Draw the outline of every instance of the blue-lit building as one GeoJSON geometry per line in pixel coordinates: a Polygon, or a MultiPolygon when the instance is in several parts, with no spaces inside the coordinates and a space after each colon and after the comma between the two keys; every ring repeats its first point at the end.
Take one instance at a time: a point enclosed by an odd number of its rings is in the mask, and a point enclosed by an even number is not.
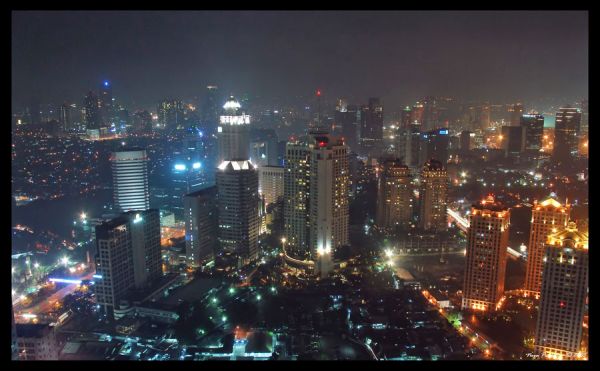
{"type": "Polygon", "coordinates": [[[207,170],[201,160],[199,154],[181,154],[175,157],[172,167],[170,171],[170,198],[169,202],[171,210],[179,220],[183,217],[183,196],[190,193],[195,192],[207,186],[208,184],[206,177],[207,170]]]}
{"type": "Polygon", "coordinates": [[[431,131],[421,132],[421,139],[419,164],[423,164],[432,159],[439,161],[444,165],[448,160],[449,136],[449,132],[448,128],[439,128],[431,131]]]}

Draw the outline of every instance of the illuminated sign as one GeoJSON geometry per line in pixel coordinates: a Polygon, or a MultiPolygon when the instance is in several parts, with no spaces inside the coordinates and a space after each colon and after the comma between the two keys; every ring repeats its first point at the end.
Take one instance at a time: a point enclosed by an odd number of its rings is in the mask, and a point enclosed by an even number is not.
{"type": "Polygon", "coordinates": [[[175,170],[181,171],[185,171],[186,169],[186,165],[184,164],[175,164],[175,167],[174,165],[175,170]]]}
{"type": "Polygon", "coordinates": [[[201,167],[201,163],[199,162],[195,162],[194,164],[193,162],[192,168],[195,169],[199,169],[201,167]]]}
{"type": "Polygon", "coordinates": [[[448,134],[448,130],[440,130],[439,133],[440,134],[446,135],[448,134]]]}
{"type": "Polygon", "coordinates": [[[220,116],[220,123],[223,124],[236,125],[240,125],[249,124],[250,122],[250,116],[248,115],[241,115],[237,116],[220,116]]]}

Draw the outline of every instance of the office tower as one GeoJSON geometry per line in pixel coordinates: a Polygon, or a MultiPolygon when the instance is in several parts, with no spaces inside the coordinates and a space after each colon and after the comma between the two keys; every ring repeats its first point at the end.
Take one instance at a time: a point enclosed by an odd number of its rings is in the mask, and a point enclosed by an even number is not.
{"type": "Polygon", "coordinates": [[[400,126],[402,130],[408,129],[411,123],[411,118],[412,112],[410,107],[406,106],[401,112],[400,119],[401,124],[400,126]]]}
{"type": "Polygon", "coordinates": [[[474,141],[475,133],[466,130],[461,132],[460,137],[460,148],[461,152],[466,153],[470,151],[470,150],[474,148],[474,141]]]}
{"type": "Polygon", "coordinates": [[[114,120],[115,113],[113,101],[112,86],[108,81],[104,81],[100,86],[98,99],[99,105],[99,110],[103,127],[110,127],[114,120]]]}
{"type": "Polygon", "coordinates": [[[18,360],[32,360],[39,361],[58,360],[60,350],[60,346],[56,335],[55,328],[47,324],[16,324],[17,345],[19,353],[18,360]]]}
{"type": "Polygon", "coordinates": [[[446,128],[442,128],[421,133],[421,138],[419,158],[419,163],[423,164],[429,160],[434,159],[444,164],[446,164],[448,160],[449,136],[449,130],[446,128]]]}
{"type": "Polygon", "coordinates": [[[131,210],[144,210],[149,209],[149,198],[148,175],[147,163],[148,159],[145,149],[137,148],[123,149],[112,153],[110,158],[112,169],[114,194],[114,208],[119,212],[123,212],[131,210]]]}
{"type": "Polygon", "coordinates": [[[278,139],[274,129],[260,129],[252,128],[250,131],[250,152],[249,154],[251,162],[259,167],[266,166],[277,166],[277,147],[278,139]]]}
{"type": "Polygon", "coordinates": [[[208,85],[206,88],[206,94],[202,106],[200,110],[201,118],[201,127],[207,136],[217,135],[217,130],[219,123],[219,106],[218,87],[213,85],[208,85]]]}
{"type": "Polygon", "coordinates": [[[439,128],[437,105],[435,97],[428,96],[422,100],[423,108],[422,126],[424,131],[430,131],[439,128]]]}
{"type": "Polygon", "coordinates": [[[358,150],[358,131],[357,129],[359,120],[358,119],[358,109],[356,105],[348,105],[344,104],[342,105],[338,105],[334,114],[334,121],[336,127],[336,132],[341,132],[342,137],[344,138],[348,147],[352,150],[358,150]],[[337,126],[341,126],[341,130],[337,130],[337,126]]]}
{"type": "Polygon", "coordinates": [[[60,128],[63,132],[67,132],[71,131],[73,123],[72,120],[71,106],[66,103],[63,103],[60,107],[59,118],[60,128]]]}
{"type": "Polygon", "coordinates": [[[218,228],[217,187],[213,186],[185,195],[184,198],[184,208],[186,235],[185,239],[186,247],[186,258],[188,266],[198,267],[213,258],[218,241],[218,228]]]}
{"type": "Polygon", "coordinates": [[[486,130],[490,127],[490,122],[491,112],[489,104],[484,104],[479,107],[480,108],[479,117],[479,128],[482,130],[486,130]]]}
{"type": "Polygon", "coordinates": [[[510,126],[519,126],[520,122],[520,119],[523,114],[524,110],[523,106],[521,103],[517,103],[509,107],[510,119],[510,126]]]}
{"type": "Polygon", "coordinates": [[[120,132],[124,132],[130,129],[130,117],[129,112],[126,108],[119,107],[117,111],[116,109],[115,115],[117,130],[120,132]]]}
{"type": "Polygon", "coordinates": [[[157,110],[158,118],[158,122],[161,128],[169,130],[178,130],[184,128],[184,114],[183,103],[179,100],[172,99],[170,100],[165,100],[159,103],[157,110]]]}
{"type": "Polygon", "coordinates": [[[101,117],[99,109],[99,101],[97,96],[91,91],[90,91],[84,100],[85,114],[85,121],[86,129],[91,130],[98,129],[102,126],[101,117]]]}
{"type": "Polygon", "coordinates": [[[381,228],[392,228],[396,226],[406,226],[412,221],[413,205],[412,178],[410,170],[407,166],[402,163],[400,159],[385,159],[381,165],[381,174],[379,178],[378,189],[377,216],[377,225],[381,228]]]}
{"type": "Polygon", "coordinates": [[[569,158],[578,155],[578,137],[580,129],[581,119],[581,112],[575,108],[574,108],[568,106],[561,109],[556,113],[554,135],[554,147],[552,157],[558,161],[565,161],[569,158]]]}
{"type": "Polygon", "coordinates": [[[430,160],[424,164],[420,174],[419,201],[420,206],[419,221],[419,227],[424,230],[441,231],[447,230],[447,201],[448,179],[447,171],[440,161],[434,160],[430,160]]]}
{"type": "Polygon", "coordinates": [[[501,130],[502,140],[502,147],[505,152],[505,157],[513,156],[518,157],[525,150],[526,142],[526,128],[522,126],[502,126],[501,130]]]}
{"type": "Polygon", "coordinates": [[[259,193],[264,199],[266,207],[271,204],[277,202],[278,199],[283,196],[284,190],[284,168],[277,166],[264,166],[258,168],[259,180],[259,193]]]}
{"type": "Polygon", "coordinates": [[[581,119],[580,132],[583,133],[587,134],[589,130],[589,115],[588,100],[586,99],[581,102],[581,119]]]}
{"type": "Polygon", "coordinates": [[[380,102],[379,98],[369,98],[369,104],[361,107],[360,128],[360,143],[365,154],[369,154],[373,150],[377,149],[383,138],[383,106],[380,102]]]}
{"type": "Polygon", "coordinates": [[[582,359],[584,355],[580,351],[582,336],[582,327],[588,287],[589,262],[588,253],[588,233],[579,231],[574,222],[569,222],[566,228],[548,236],[545,253],[541,294],[535,340],[535,352],[546,359],[563,359],[567,360],[582,359]]]}
{"type": "Polygon", "coordinates": [[[96,240],[96,275],[102,278],[96,279],[95,289],[96,291],[96,300],[103,313],[111,319],[114,313],[114,308],[118,308],[121,299],[125,299],[128,291],[135,285],[134,274],[132,243],[129,218],[122,215],[109,221],[103,223],[95,228],[96,240]]]}
{"type": "Polygon", "coordinates": [[[493,311],[503,294],[504,289],[507,249],[509,233],[509,210],[489,195],[487,198],[473,205],[469,216],[470,224],[467,234],[466,265],[463,290],[462,309],[469,309],[485,311],[493,311]]]}
{"type": "Polygon", "coordinates": [[[347,147],[342,140],[325,133],[312,132],[307,137],[287,143],[284,179],[284,227],[287,240],[286,248],[288,253],[300,259],[314,258],[332,253],[335,249],[348,244],[349,200],[349,172],[347,147]]]}
{"type": "Polygon", "coordinates": [[[240,263],[244,264],[257,258],[258,254],[259,213],[258,176],[256,167],[248,160],[225,160],[219,166],[216,176],[218,195],[219,240],[224,251],[236,254],[241,258],[240,263]]]}
{"type": "Polygon", "coordinates": [[[544,116],[539,114],[525,114],[521,116],[520,125],[525,128],[525,150],[532,152],[538,152],[542,147],[544,116]]]}
{"type": "Polygon", "coordinates": [[[236,161],[249,159],[249,132],[250,116],[241,111],[241,105],[232,95],[226,102],[223,107],[224,112],[220,117],[220,124],[218,128],[218,152],[217,163],[220,164],[224,161],[229,161],[234,160],[236,161]]]}
{"type": "Polygon", "coordinates": [[[169,196],[169,209],[175,214],[178,219],[182,218],[184,213],[183,196],[201,189],[207,185],[208,183],[204,167],[200,159],[201,158],[198,152],[184,151],[174,155],[175,159],[171,169],[170,180],[171,185],[168,190],[169,196]]]}
{"type": "Polygon", "coordinates": [[[564,205],[552,198],[548,198],[541,202],[534,200],[530,230],[529,242],[527,248],[527,264],[524,289],[527,294],[539,296],[540,292],[542,279],[543,259],[546,240],[549,235],[565,228],[569,219],[570,211],[570,205],[564,205]]]}
{"type": "Polygon", "coordinates": [[[420,131],[421,125],[412,123],[406,131],[405,137],[406,141],[404,162],[410,167],[414,169],[418,168],[420,166],[421,140],[421,135],[420,131]]]}
{"type": "Polygon", "coordinates": [[[129,220],[131,242],[133,259],[134,286],[137,288],[143,288],[150,285],[162,276],[161,234],[160,225],[160,214],[158,209],[150,209],[143,211],[129,211],[123,215],[129,220]]]}

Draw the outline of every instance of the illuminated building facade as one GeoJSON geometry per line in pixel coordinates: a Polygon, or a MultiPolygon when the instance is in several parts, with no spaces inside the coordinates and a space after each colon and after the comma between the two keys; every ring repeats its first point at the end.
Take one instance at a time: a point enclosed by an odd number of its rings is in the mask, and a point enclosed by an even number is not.
{"type": "Polygon", "coordinates": [[[17,340],[17,346],[19,351],[18,360],[28,360],[39,361],[58,360],[59,354],[62,346],[56,336],[55,327],[45,324],[28,324],[17,324],[15,329],[17,340]]]}
{"type": "Polygon", "coordinates": [[[284,181],[284,227],[288,243],[286,247],[288,254],[302,260],[317,257],[322,252],[330,255],[337,248],[348,244],[349,200],[349,171],[347,147],[342,140],[322,132],[313,132],[303,139],[288,143],[286,150],[284,181]]]}
{"type": "Polygon", "coordinates": [[[470,216],[470,224],[467,234],[466,263],[462,303],[462,309],[469,309],[485,311],[495,310],[496,306],[504,292],[505,273],[509,232],[509,210],[495,200],[493,196],[488,196],[487,198],[472,206],[470,216]]]}
{"type": "Polygon", "coordinates": [[[219,121],[218,87],[214,85],[208,85],[206,88],[206,95],[205,95],[201,111],[201,126],[205,132],[206,135],[209,136],[216,135],[219,121]]]}
{"type": "Polygon", "coordinates": [[[392,228],[396,226],[406,226],[412,221],[413,205],[412,178],[410,169],[398,159],[388,159],[383,161],[378,186],[377,221],[378,228],[392,228]]]}
{"type": "Polygon", "coordinates": [[[223,113],[220,117],[220,124],[218,128],[218,152],[217,163],[220,164],[226,160],[234,160],[236,161],[249,159],[249,134],[250,116],[241,111],[241,105],[232,95],[226,102],[223,108],[223,113]]]}
{"type": "Polygon", "coordinates": [[[159,103],[157,110],[158,118],[158,123],[161,128],[171,130],[179,129],[183,128],[184,122],[184,110],[183,103],[179,100],[165,100],[159,103]]]}
{"type": "Polygon", "coordinates": [[[100,86],[99,93],[99,100],[98,98],[99,106],[99,110],[103,127],[110,127],[113,121],[115,115],[115,111],[113,101],[112,86],[108,81],[104,81],[100,86]]]}
{"type": "Polygon", "coordinates": [[[421,133],[420,140],[421,140],[419,158],[419,164],[423,164],[427,161],[433,159],[445,164],[447,163],[448,159],[449,137],[449,130],[446,128],[442,128],[434,130],[421,133]]]}
{"type": "Polygon", "coordinates": [[[568,360],[581,359],[585,356],[580,353],[586,299],[588,287],[589,264],[588,255],[588,233],[580,232],[574,222],[569,222],[567,227],[549,236],[546,243],[541,294],[535,340],[535,352],[546,359],[563,359],[568,360]]]}
{"type": "Polygon", "coordinates": [[[519,126],[521,116],[523,115],[524,109],[523,105],[521,103],[517,103],[509,107],[508,111],[510,114],[510,126],[519,126]]]}
{"type": "Polygon", "coordinates": [[[563,161],[571,157],[577,156],[578,152],[578,146],[579,142],[578,138],[581,122],[581,113],[578,109],[570,107],[561,108],[556,114],[554,133],[554,147],[552,157],[559,161],[563,161]]]}
{"type": "Polygon", "coordinates": [[[98,129],[102,126],[100,113],[99,106],[99,102],[98,98],[94,92],[90,91],[84,99],[85,115],[85,125],[87,130],[91,130],[98,129]]]}
{"type": "Polygon", "coordinates": [[[543,144],[542,140],[543,138],[543,134],[544,116],[539,114],[525,114],[521,116],[520,126],[525,128],[525,150],[528,151],[537,152],[541,149],[543,144]]]}
{"type": "Polygon", "coordinates": [[[358,134],[359,112],[356,105],[346,105],[344,101],[340,100],[341,105],[339,103],[334,114],[334,121],[336,128],[336,132],[339,132],[337,127],[341,125],[341,132],[350,150],[357,151],[358,149],[358,134]]]}
{"type": "Polygon", "coordinates": [[[447,230],[447,203],[448,175],[446,170],[442,163],[436,160],[429,160],[423,167],[420,173],[419,200],[420,209],[419,216],[419,227],[424,230],[439,231],[443,231],[447,230]]]}
{"type": "Polygon", "coordinates": [[[570,205],[564,205],[552,198],[548,198],[541,202],[534,201],[530,230],[529,243],[527,249],[527,265],[524,288],[527,293],[531,295],[539,295],[541,288],[544,250],[546,241],[548,236],[567,226],[570,212],[570,205]]]}
{"type": "Polygon", "coordinates": [[[170,179],[171,185],[169,189],[170,197],[170,209],[179,219],[183,217],[183,196],[201,189],[208,184],[205,174],[205,170],[199,156],[193,155],[180,154],[172,167],[170,179]]]}
{"type": "Polygon", "coordinates": [[[266,166],[258,168],[259,178],[259,193],[264,199],[265,203],[265,207],[277,201],[284,193],[284,168],[277,166],[266,166]]]}
{"type": "Polygon", "coordinates": [[[143,211],[130,211],[123,215],[129,220],[133,260],[134,286],[137,288],[143,288],[148,286],[153,282],[162,277],[162,264],[161,245],[160,214],[158,209],[151,209],[143,211]]]}
{"type": "Polygon", "coordinates": [[[136,148],[131,148],[113,152],[110,159],[112,168],[114,195],[114,206],[117,211],[124,212],[131,210],[144,210],[149,209],[149,200],[148,171],[147,166],[148,158],[144,149],[136,148]]]}
{"type": "Polygon", "coordinates": [[[185,239],[186,247],[186,258],[188,266],[197,267],[213,258],[215,249],[217,245],[218,226],[217,187],[213,186],[188,194],[184,196],[184,208],[186,235],[185,239]]]}

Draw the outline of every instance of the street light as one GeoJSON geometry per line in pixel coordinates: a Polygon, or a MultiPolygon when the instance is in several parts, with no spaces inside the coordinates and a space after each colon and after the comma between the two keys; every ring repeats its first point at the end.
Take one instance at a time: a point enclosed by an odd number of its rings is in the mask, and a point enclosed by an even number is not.
{"type": "Polygon", "coordinates": [[[35,264],[34,262],[34,268],[37,269],[41,266],[40,265],[37,261],[35,264]]]}

